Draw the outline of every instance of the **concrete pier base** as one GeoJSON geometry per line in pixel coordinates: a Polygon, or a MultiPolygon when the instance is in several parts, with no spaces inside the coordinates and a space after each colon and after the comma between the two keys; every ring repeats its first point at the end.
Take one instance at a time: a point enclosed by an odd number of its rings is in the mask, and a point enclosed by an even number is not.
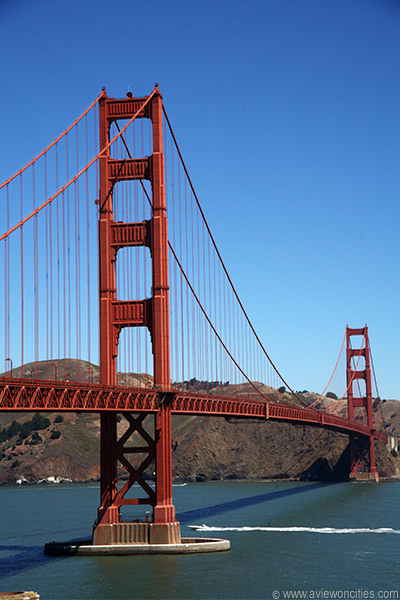
{"type": "Polygon", "coordinates": [[[226,551],[230,550],[230,541],[225,539],[205,538],[182,538],[180,543],[171,543],[167,544],[157,543],[153,544],[149,543],[135,543],[100,545],[95,545],[90,541],[50,542],[45,545],[44,552],[49,555],[66,556],[116,556],[142,554],[184,554],[214,552],[226,551]]]}
{"type": "Polygon", "coordinates": [[[179,522],[165,523],[141,522],[131,522],[127,523],[120,523],[100,524],[95,527],[93,534],[93,540],[61,542],[51,542],[46,544],[44,550],[47,555],[63,555],[94,556],[148,554],[183,554],[213,552],[218,552],[230,550],[230,541],[225,539],[205,538],[181,538],[179,522]]]}
{"type": "Polygon", "coordinates": [[[379,475],[377,471],[374,471],[370,472],[364,472],[350,473],[349,479],[352,481],[363,482],[368,481],[379,482],[379,475]]]}
{"type": "Polygon", "coordinates": [[[93,545],[128,544],[181,544],[180,526],[179,522],[165,523],[131,522],[133,523],[125,523],[99,524],[95,529],[93,535],[93,545]]]}

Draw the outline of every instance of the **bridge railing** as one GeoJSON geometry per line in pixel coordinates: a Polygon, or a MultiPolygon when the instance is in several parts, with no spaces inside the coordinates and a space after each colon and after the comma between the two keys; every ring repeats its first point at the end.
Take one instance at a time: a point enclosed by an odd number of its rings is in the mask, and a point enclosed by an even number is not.
{"type": "Polygon", "coordinates": [[[173,413],[244,418],[252,418],[283,421],[327,428],[349,434],[368,436],[372,435],[377,439],[387,442],[386,433],[372,430],[360,423],[348,420],[316,410],[299,408],[268,402],[223,396],[209,396],[202,394],[182,393],[173,389],[129,388],[118,386],[105,386],[98,384],[89,384],[8,378],[0,378],[0,411],[78,411],[86,412],[122,411],[155,413],[163,402],[169,402],[173,413]]]}

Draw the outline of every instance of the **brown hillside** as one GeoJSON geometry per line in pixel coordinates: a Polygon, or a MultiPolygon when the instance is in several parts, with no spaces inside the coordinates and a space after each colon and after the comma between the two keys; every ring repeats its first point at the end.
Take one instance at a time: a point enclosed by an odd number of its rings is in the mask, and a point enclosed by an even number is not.
{"type": "MultiPolygon", "coordinates": [[[[172,423],[173,459],[173,477],[180,481],[196,481],[231,478],[251,479],[264,478],[294,478],[323,479],[329,477],[343,454],[335,475],[343,476],[343,466],[346,462],[347,436],[325,430],[299,425],[218,417],[174,416],[172,423]]],[[[56,413],[42,414],[50,420],[50,426],[37,431],[42,441],[35,443],[33,431],[22,441],[18,435],[0,443],[0,484],[13,484],[20,478],[32,482],[49,477],[62,477],[78,482],[99,480],[99,415],[92,413],[64,413],[60,416],[56,413]]],[[[400,476],[400,460],[388,454],[383,444],[377,444],[378,471],[382,477],[400,476]]],[[[400,401],[388,400],[382,404],[387,432],[400,431],[400,401]]],[[[83,379],[90,373],[90,377],[98,377],[98,367],[79,361],[72,365],[71,374],[83,379]]],[[[14,419],[21,424],[32,420],[32,413],[0,413],[0,429],[9,426],[14,419]]],[[[152,378],[143,374],[119,374],[120,378],[134,386],[150,382],[152,378]]],[[[274,401],[291,402],[291,395],[265,388],[266,393],[274,395],[274,401]]],[[[44,376],[49,370],[45,362],[24,367],[44,376]]],[[[146,419],[148,431],[153,429],[153,416],[146,419]]],[[[119,433],[123,433],[125,418],[119,424],[119,433]]],[[[150,465],[147,476],[152,477],[154,466],[150,465]]],[[[323,398],[320,404],[329,404],[333,401],[323,398]]],[[[226,386],[225,394],[231,393],[230,386],[226,386]]],[[[198,384],[199,392],[203,386],[198,384]]],[[[310,393],[310,398],[317,397],[310,393]]]]}

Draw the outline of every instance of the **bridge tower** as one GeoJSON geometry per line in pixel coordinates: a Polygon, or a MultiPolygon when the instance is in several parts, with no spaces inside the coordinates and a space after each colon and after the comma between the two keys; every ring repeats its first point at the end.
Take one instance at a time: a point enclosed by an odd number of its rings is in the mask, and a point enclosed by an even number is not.
{"type": "Polygon", "coordinates": [[[348,419],[354,422],[354,408],[359,407],[364,408],[370,433],[370,437],[359,437],[350,434],[350,479],[380,481],[375,462],[374,431],[372,397],[370,358],[370,351],[368,333],[368,327],[352,329],[347,326],[346,330],[347,386],[348,408],[348,419]],[[362,342],[359,347],[353,348],[351,342],[351,336],[362,336],[362,342]],[[365,382],[365,394],[361,395],[359,383],[360,379],[365,382]],[[364,358],[364,368],[357,369],[358,360],[364,358]],[[356,356],[356,365],[353,369],[354,360],[356,356]],[[357,386],[358,392],[354,393],[357,386]]]}
{"type": "MultiPolygon", "coordinates": [[[[107,98],[105,88],[99,106],[100,151],[110,143],[110,124],[120,119],[147,118],[152,123],[153,153],[150,157],[119,159],[111,158],[109,148],[99,158],[99,284],[100,306],[100,383],[104,386],[115,386],[117,382],[117,361],[119,335],[123,327],[148,327],[152,342],[154,387],[170,388],[169,297],[168,266],[168,233],[167,226],[162,123],[162,98],[157,85],[149,97],[135,98],[130,94],[124,99],[107,98]],[[117,254],[120,248],[146,245],[150,250],[152,261],[152,297],[141,300],[117,300],[116,267],[117,254]],[[150,220],[137,223],[116,222],[113,217],[113,190],[118,181],[141,179],[150,180],[152,191],[152,211],[150,220]]],[[[98,519],[93,536],[93,544],[132,543],[142,542],[155,543],[180,543],[180,526],[176,521],[172,495],[171,412],[168,394],[165,394],[154,417],[155,427],[153,438],[142,426],[147,414],[122,413],[128,428],[118,440],[116,411],[101,412],[100,434],[101,502],[98,512],[98,519]],[[153,510],[152,523],[121,523],[120,509],[123,505],[149,504],[153,510]],[[142,472],[155,460],[155,492],[144,479],[142,472]],[[137,482],[147,497],[129,498],[125,494],[137,482]],[[117,469],[121,464],[128,472],[128,480],[119,490],[117,469]],[[134,433],[138,434],[144,442],[141,446],[128,445],[134,433]],[[139,465],[130,461],[131,456],[141,461],[139,465]]]]}

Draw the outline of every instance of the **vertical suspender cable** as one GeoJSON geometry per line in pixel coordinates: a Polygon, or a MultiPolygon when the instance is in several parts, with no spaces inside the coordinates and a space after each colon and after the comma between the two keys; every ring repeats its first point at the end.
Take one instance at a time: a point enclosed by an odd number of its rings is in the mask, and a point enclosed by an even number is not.
{"type": "MultiPolygon", "coordinates": [[[[67,329],[68,335],[67,340],[68,362],[69,379],[71,379],[71,303],[71,245],[70,238],[71,240],[70,223],[71,223],[70,216],[70,189],[68,186],[67,191],[67,248],[66,246],[67,254],[67,293],[68,305],[66,310],[68,317],[68,325],[67,329]]],[[[66,138],[66,175],[68,181],[69,179],[69,137],[67,133],[66,138]]]]}
{"type": "MultiPolygon", "coordinates": [[[[76,296],[75,300],[76,306],[75,312],[76,312],[76,357],[79,361],[81,357],[81,328],[80,324],[81,318],[81,314],[80,267],[81,266],[80,259],[80,196],[79,191],[80,179],[75,182],[75,266],[76,296]]],[[[76,136],[76,169],[79,173],[79,146],[78,123],[75,128],[76,136]]]]}
{"type": "MultiPolygon", "coordinates": [[[[183,278],[181,272],[180,279],[180,299],[181,305],[180,309],[181,313],[180,325],[181,329],[181,357],[182,381],[183,389],[185,389],[185,356],[184,321],[183,278]]],[[[178,160],[178,195],[179,217],[179,237],[180,259],[182,262],[182,210],[181,187],[181,178],[180,163],[178,160]]]]}
{"type": "MultiPolygon", "coordinates": [[[[56,204],[56,221],[57,253],[57,354],[59,361],[61,358],[61,294],[61,289],[60,270],[61,266],[60,261],[60,222],[59,197],[56,204]]],[[[58,192],[58,146],[56,143],[56,189],[58,192]]]]}
{"type": "MultiPolygon", "coordinates": [[[[23,226],[21,226],[20,231],[20,259],[21,263],[20,268],[20,274],[21,296],[21,377],[24,377],[24,260],[23,251],[24,247],[23,238],[23,226]]],[[[23,215],[23,191],[22,172],[20,178],[20,215],[22,221],[23,215]]]]}
{"type": "MultiPolygon", "coordinates": [[[[89,365],[91,362],[91,321],[90,298],[91,294],[90,277],[90,228],[89,201],[89,173],[87,169],[85,174],[86,192],[86,259],[87,281],[87,351],[88,361],[89,365]]],[[[85,115],[85,128],[86,156],[85,154],[86,164],[89,162],[88,141],[88,128],[87,115],[85,115]]],[[[90,372],[92,377],[92,369],[90,372]]]]}
{"type": "MultiPolygon", "coordinates": [[[[10,358],[10,313],[11,309],[10,304],[10,241],[8,236],[5,240],[5,246],[4,244],[5,252],[5,310],[5,358],[10,358]]],[[[10,227],[10,213],[9,190],[9,185],[7,185],[7,209],[6,207],[7,215],[7,231],[10,227]]]]}
{"type": "MultiPolygon", "coordinates": [[[[50,346],[49,350],[51,359],[55,358],[54,357],[53,352],[53,230],[52,232],[53,226],[52,203],[50,203],[49,208],[49,245],[50,249],[49,254],[49,273],[50,277],[49,282],[49,302],[50,306],[49,323],[49,334],[50,346]]],[[[47,162],[46,164],[46,174],[47,172],[47,162]]],[[[46,176],[46,183],[47,181],[47,174],[46,176]]],[[[46,198],[47,196],[47,190],[46,192],[46,198]]]]}
{"type": "Polygon", "coordinates": [[[62,309],[61,313],[63,318],[63,353],[64,375],[64,380],[67,376],[67,325],[67,316],[66,293],[66,235],[65,200],[65,194],[66,193],[62,192],[62,250],[63,272],[63,280],[62,309]]]}
{"type": "MultiPolygon", "coordinates": [[[[186,299],[185,297],[186,305],[186,336],[184,339],[186,340],[187,358],[186,362],[187,366],[187,377],[188,383],[190,380],[190,367],[191,359],[190,361],[191,342],[190,344],[191,334],[189,320],[189,291],[187,285],[185,285],[186,291],[186,299]]],[[[189,241],[188,238],[189,234],[188,227],[187,195],[187,181],[185,177],[184,182],[184,214],[185,218],[184,227],[185,242],[186,254],[186,269],[189,273],[189,256],[188,245],[189,241]]]]}
{"type": "MultiPolygon", "coordinates": [[[[34,295],[34,349],[35,371],[36,378],[38,377],[39,341],[39,302],[38,267],[38,215],[36,214],[34,218],[34,295]]],[[[36,209],[36,198],[35,189],[36,185],[35,176],[35,162],[32,166],[33,199],[33,208],[36,209]]]]}
{"type": "MultiPolygon", "coordinates": [[[[45,263],[45,294],[46,314],[45,318],[46,338],[46,360],[47,364],[46,369],[46,378],[49,379],[49,334],[50,304],[49,306],[50,301],[49,296],[50,292],[49,287],[49,269],[51,249],[49,242],[49,207],[51,207],[51,203],[45,208],[45,256],[46,254],[45,263]]],[[[47,156],[45,152],[44,159],[44,187],[45,191],[44,196],[47,200],[47,156]]]]}

